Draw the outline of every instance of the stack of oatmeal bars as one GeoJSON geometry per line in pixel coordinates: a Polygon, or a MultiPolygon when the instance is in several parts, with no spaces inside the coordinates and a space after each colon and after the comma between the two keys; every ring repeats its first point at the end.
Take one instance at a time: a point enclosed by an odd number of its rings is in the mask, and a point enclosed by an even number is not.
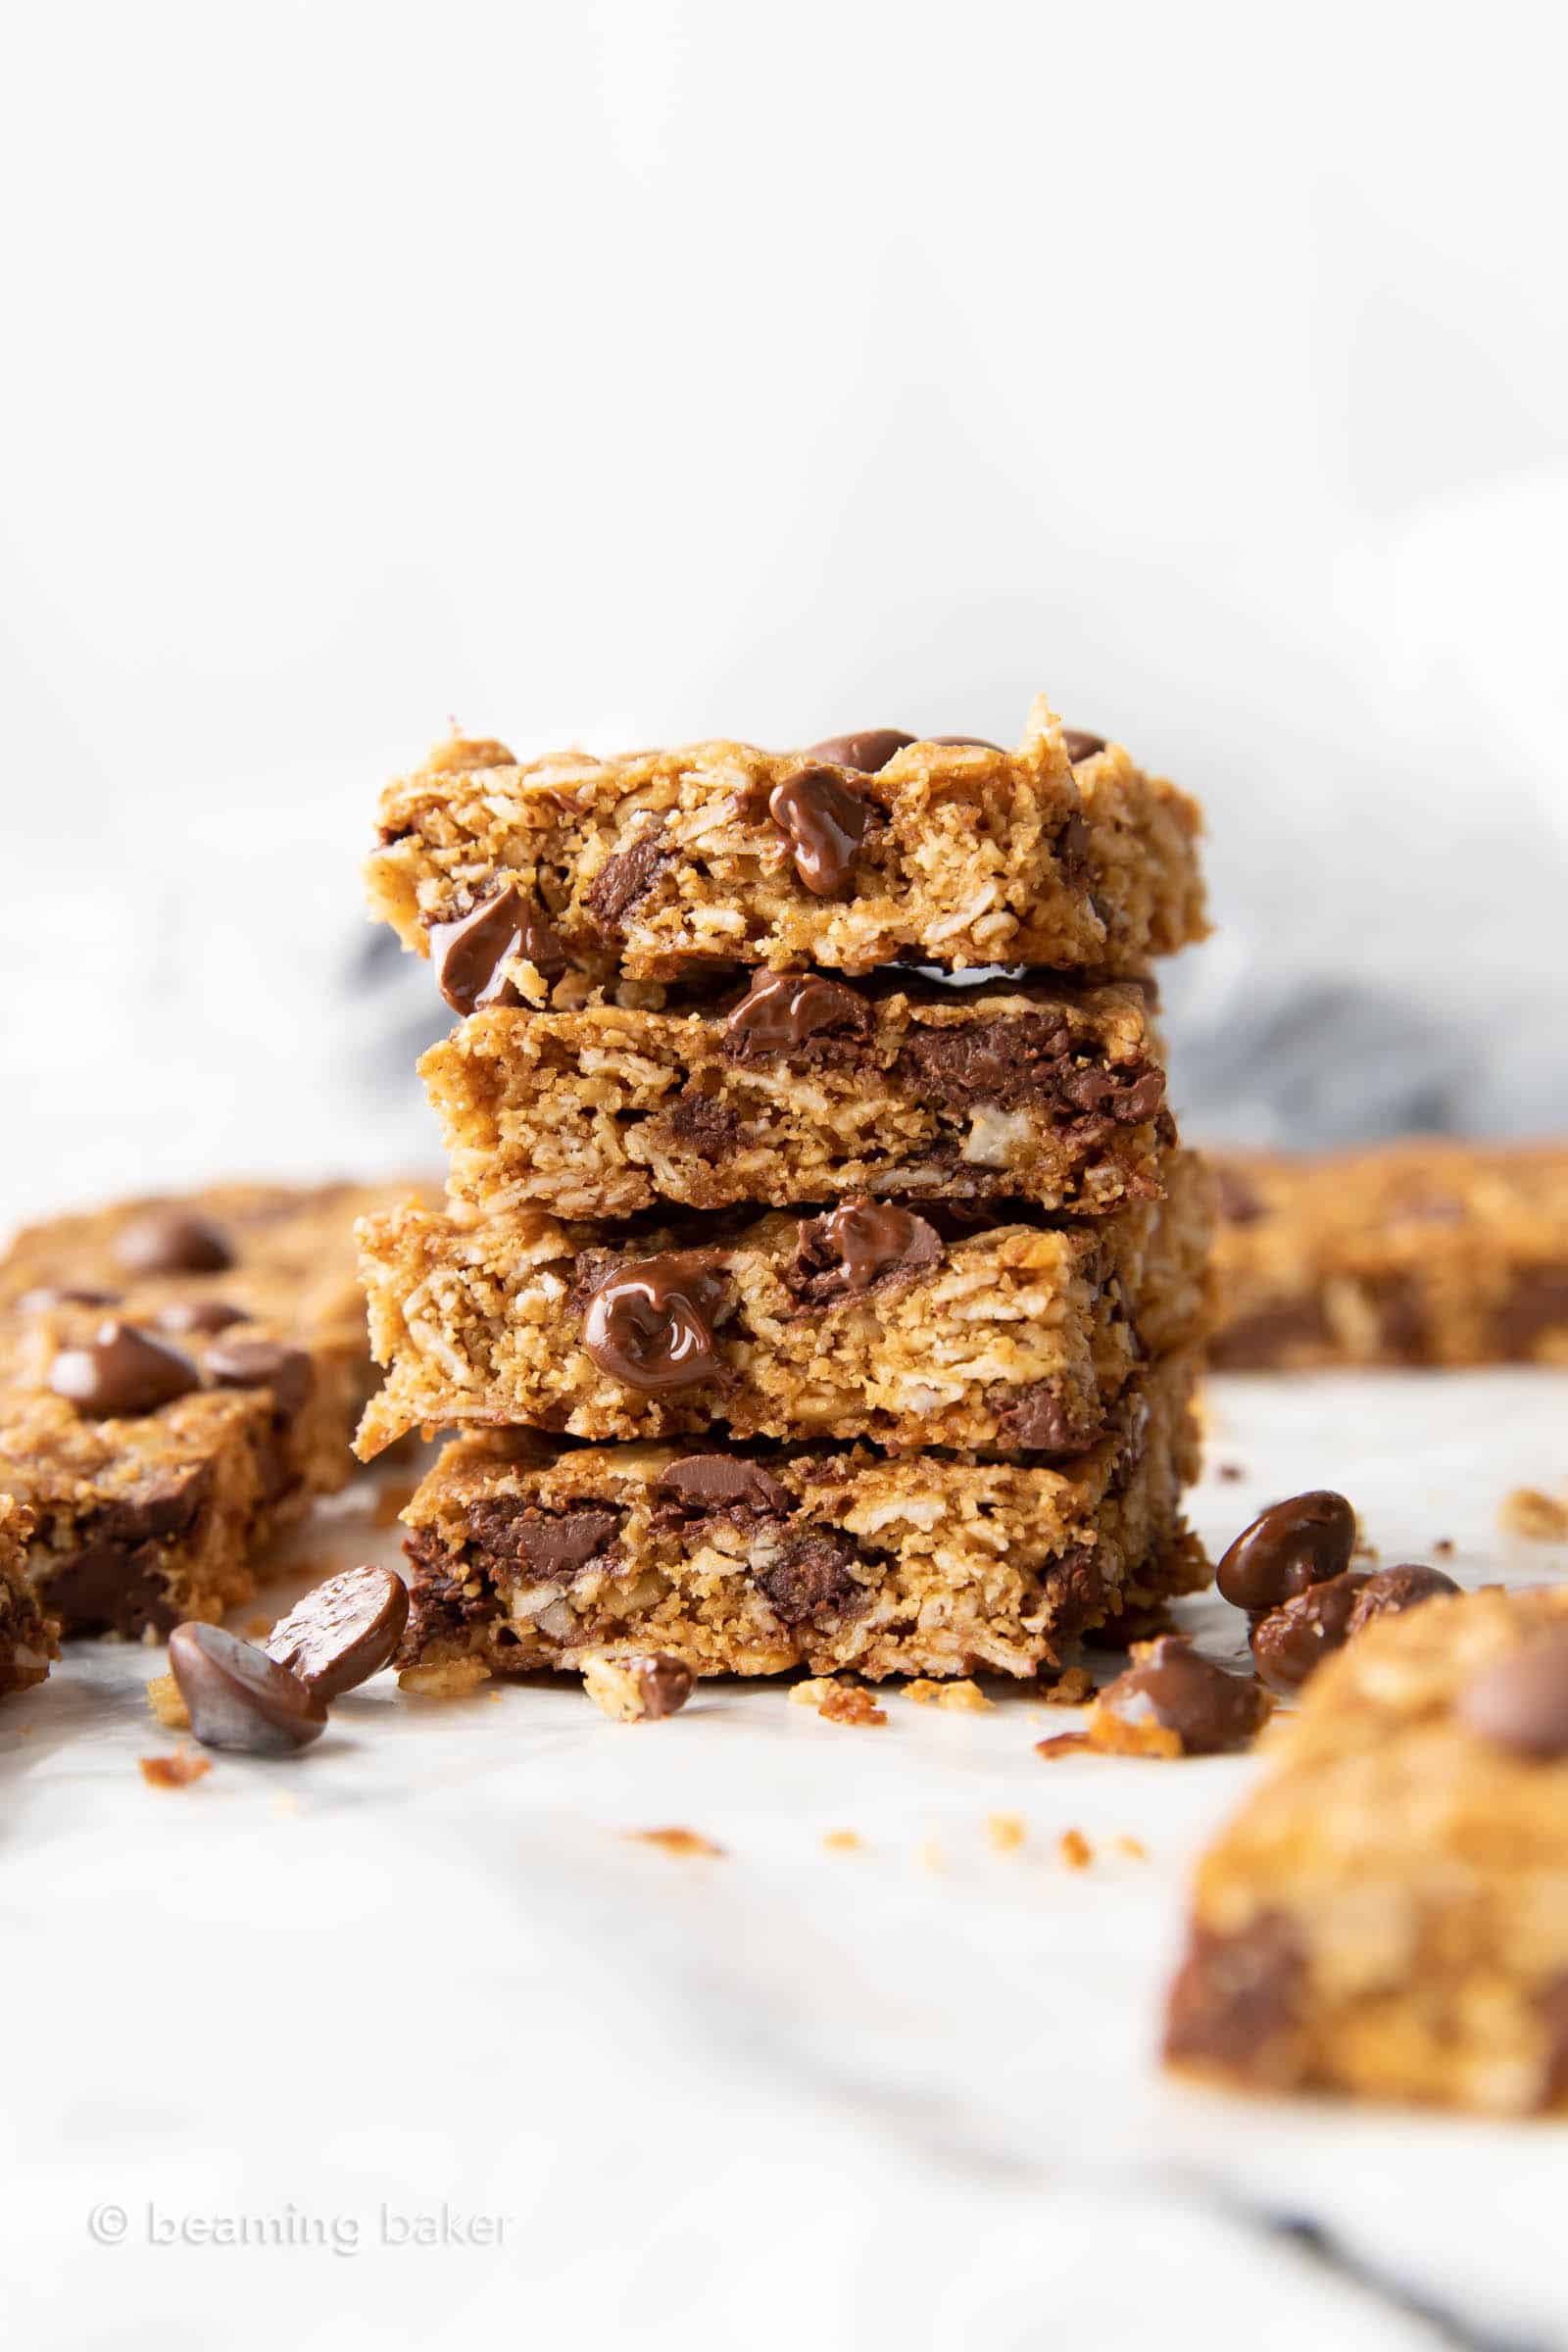
{"type": "Polygon", "coordinates": [[[388,1376],[360,1432],[367,1458],[414,1427],[458,1431],[405,1511],[414,1595],[404,1667],[581,1668],[662,1652],[697,1674],[1051,1672],[1079,1635],[1200,1583],[1206,1570],[1180,1509],[1196,1462],[1191,1400],[1205,1317],[1209,1185],[1168,1109],[1151,961],[1203,936],[1196,807],[1114,746],[1064,730],[1041,700],[1017,747],[877,730],[780,755],[727,740],[602,760],[575,753],[519,763],[497,742],[453,741],[384,794],[368,881],[373,909],[430,963],[458,1024],[419,1063],[450,1155],[446,1208],[408,1203],[360,1225],[373,1349],[388,1376]]]}

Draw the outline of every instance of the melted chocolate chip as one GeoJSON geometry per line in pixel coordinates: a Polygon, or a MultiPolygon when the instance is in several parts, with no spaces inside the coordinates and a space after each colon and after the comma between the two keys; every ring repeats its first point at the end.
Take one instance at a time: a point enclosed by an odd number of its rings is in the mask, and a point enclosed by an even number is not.
{"type": "Polygon", "coordinates": [[[174,1628],[169,1643],[170,1666],[188,1710],[193,1734],[201,1743],[221,1750],[253,1755],[292,1754],[320,1737],[327,1724],[326,1705],[297,1676],[257,1648],[218,1626],[187,1622],[174,1628]]]}
{"type": "Polygon", "coordinates": [[[219,1299],[177,1299],[160,1308],[153,1319],[159,1330],[178,1334],[213,1334],[251,1318],[247,1310],[219,1299]]]}
{"type": "Polygon", "coordinates": [[[516,886],[509,885],[457,921],[429,927],[430,953],[441,994],[454,1010],[466,1015],[489,1004],[515,1004],[519,1000],[515,988],[503,975],[503,965],[515,955],[531,962],[549,978],[566,969],[566,952],[554,928],[516,886]]]}
{"type": "Polygon", "coordinates": [[[1355,1538],[1354,1510],[1344,1496],[1331,1491],[1311,1491],[1274,1503],[1257,1516],[1227,1549],[1216,1570],[1216,1586],[1225,1599],[1253,1614],[1275,1608],[1313,1586],[1343,1574],[1348,1566],[1355,1538]]]}
{"type": "Polygon", "coordinates": [[[1062,739],[1070,762],[1077,764],[1102,752],[1106,747],[1105,739],[1092,733],[1072,728],[1063,728],[1062,739]]]}
{"type": "Polygon", "coordinates": [[[1091,1441],[1074,1423],[1059,1394],[1050,1383],[1040,1382],[1019,1391],[998,1413],[996,1444],[1003,1448],[1027,1452],[1059,1453],[1078,1448],[1091,1441]]]}
{"type": "Polygon", "coordinates": [[[594,1503],[557,1513],[542,1512],[511,1497],[493,1497],[469,1505],[466,1530],[474,1549],[497,1564],[522,1567],[530,1581],[573,1577],[594,1560],[608,1553],[619,1532],[623,1514],[618,1510],[594,1503]]]}
{"type": "Polygon", "coordinates": [[[803,885],[815,896],[829,897],[841,891],[850,880],[856,854],[870,824],[872,812],[867,803],[846,785],[841,775],[832,768],[806,766],[774,786],[768,800],[769,814],[790,842],[795,868],[803,885]]]}
{"type": "Polygon", "coordinates": [[[221,1340],[207,1352],[204,1369],[209,1380],[218,1387],[264,1387],[271,1391],[277,1412],[291,1418],[302,1409],[315,1390],[315,1366],[308,1351],[270,1340],[221,1340]]]}
{"type": "Polygon", "coordinates": [[[662,1720],[679,1711],[689,1699],[694,1687],[694,1676],[685,1662],[668,1653],[654,1653],[626,1661],[636,1678],[644,1718],[648,1720],[662,1720]]]}
{"type": "Polygon", "coordinates": [[[1399,1614],[1430,1599],[1456,1593],[1460,1589],[1449,1576],[1427,1565],[1411,1563],[1393,1566],[1366,1576],[1348,1628],[1351,1640],[1380,1616],[1399,1614]]]}
{"type": "Polygon", "coordinates": [[[628,910],[648,892],[670,853],[662,841],[663,827],[662,819],[639,834],[630,847],[609,858],[586,896],[587,909],[604,930],[616,931],[628,910]]]}
{"type": "Polygon", "coordinates": [[[1568,1627],[1537,1634],[1479,1673],[1458,1697],[1456,1712],[1461,1723],[1474,1735],[1512,1755],[1549,1761],[1568,1755],[1568,1627]]]}
{"type": "Polygon", "coordinates": [[[138,1642],[149,1629],[162,1637],[178,1621],[179,1610],[171,1603],[165,1567],[167,1555],[159,1543],[94,1536],[74,1552],[52,1559],[39,1592],[49,1614],[59,1620],[66,1636],[116,1635],[138,1642]]]}
{"type": "Polygon", "coordinates": [[[583,1346],[595,1364],[611,1378],[648,1394],[688,1387],[716,1377],[722,1369],[712,1324],[723,1295],[723,1279],[712,1256],[689,1251],[670,1252],[624,1264],[600,1281],[590,1296],[583,1330],[583,1346]]]}
{"type": "Polygon", "coordinates": [[[805,1303],[818,1308],[896,1278],[907,1278],[941,1261],[945,1247],[931,1224],[900,1206],[854,1198],[832,1211],[799,1224],[795,1259],[784,1277],[792,1293],[805,1303]]]}
{"type": "Polygon", "coordinates": [[[695,1516],[738,1512],[778,1517],[787,1516],[794,1507],[789,1493],[759,1464],[740,1456],[714,1452],[686,1456],[669,1464],[657,1481],[657,1493],[695,1516]]]}
{"type": "Polygon", "coordinates": [[[236,1262],[224,1232],[209,1219],[176,1209],[151,1211],[123,1229],[113,1244],[117,1260],[128,1271],[141,1276],[174,1273],[210,1273],[225,1271],[236,1262]]]}
{"type": "Polygon", "coordinates": [[[21,1295],[16,1302],[17,1311],[24,1313],[43,1312],[66,1305],[110,1306],[120,1303],[121,1294],[84,1288],[45,1285],[33,1288],[21,1295]]]}
{"type": "Polygon", "coordinates": [[[1272,1689],[1287,1695],[1301,1688],[1327,1656],[1344,1646],[1353,1633],[1355,1612],[1369,1579],[1360,1573],[1346,1572],[1307,1588],[1266,1613],[1252,1619],[1250,1644],[1259,1677],[1272,1689]]]}
{"type": "Polygon", "coordinates": [[[361,1566],[332,1577],[306,1594],[272,1629],[265,1646],[268,1656],[296,1675],[307,1689],[328,1701],[357,1687],[389,1663],[404,1634],[409,1612],[408,1590],[399,1576],[379,1566],[361,1566]]]}
{"type": "Polygon", "coordinates": [[[1305,1954],[1295,1926],[1283,1913],[1263,1913],[1244,1928],[1227,1935],[1200,1927],[1169,1996],[1164,2050],[1172,2062],[1215,2067],[1266,2085],[1286,2086],[1297,2072],[1297,2027],[1307,1979],[1305,1954]]]}
{"type": "Polygon", "coordinates": [[[1149,1646],[1148,1653],[1100,1693],[1099,1706],[1132,1727],[1152,1721],[1177,1736],[1185,1754],[1224,1753],[1248,1745],[1266,1718],[1269,1702],[1255,1681],[1230,1674],[1196,1651],[1187,1636],[1161,1636],[1149,1646]]]}
{"type": "Polygon", "coordinates": [[[715,1161],[732,1150],[741,1137],[742,1123],[735,1109],[712,1096],[696,1093],[683,1095],[674,1104],[669,1114],[670,1131],[676,1140],[691,1149],[700,1156],[715,1161]]]}
{"type": "Polygon", "coordinates": [[[983,1102],[1006,1110],[1036,1105],[1047,1118],[1058,1118],[1108,1134],[1114,1124],[1140,1124],[1154,1117],[1163,1098],[1163,1073],[1145,1056],[1118,1063],[1078,1059],[1069,1021],[1063,1012],[1051,1010],[963,1023],[912,1029],[893,1063],[893,1081],[923,1099],[959,1111],[983,1102]]]}
{"type": "Polygon", "coordinates": [[[919,739],[896,729],[872,729],[829,739],[809,747],[803,756],[807,760],[867,773],[879,772],[899,751],[908,747],[919,739]]]}
{"type": "Polygon", "coordinates": [[[852,1539],[838,1530],[814,1527],[786,1544],[774,1560],[757,1576],[756,1583],[780,1622],[792,1629],[808,1623],[819,1627],[840,1617],[864,1599],[863,1589],[851,1568],[861,1556],[852,1539]]]}
{"type": "Polygon", "coordinates": [[[730,1012],[724,1024],[724,1051],[735,1058],[765,1054],[786,1054],[827,1037],[854,1041],[870,1036],[875,1022],[870,1006],[850,986],[813,974],[765,972],[755,978],[746,997],[730,1012]]]}
{"type": "Polygon", "coordinates": [[[60,1349],[49,1371],[49,1388],[74,1405],[79,1412],[96,1417],[135,1416],[148,1413],[201,1387],[197,1366],[184,1354],[129,1324],[110,1320],[100,1325],[91,1344],[60,1349]]]}

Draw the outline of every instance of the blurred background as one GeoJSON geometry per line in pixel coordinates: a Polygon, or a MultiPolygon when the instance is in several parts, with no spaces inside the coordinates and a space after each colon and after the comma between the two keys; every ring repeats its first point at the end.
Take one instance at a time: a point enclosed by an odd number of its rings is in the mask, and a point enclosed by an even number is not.
{"type": "Polygon", "coordinates": [[[576,0],[576,6],[145,5],[13,13],[0,76],[8,363],[0,372],[0,799],[6,888],[0,1216],[213,1172],[396,1168],[436,1156],[411,1055],[444,1021],[424,969],[376,945],[356,883],[379,785],[457,720],[524,754],[732,733],[781,745],[871,723],[1013,738],[1035,690],[1206,801],[1218,934],[1168,989],[1189,1133],[1308,1142],[1416,1126],[1528,1134],[1566,1125],[1568,356],[1561,20],[1538,8],[1037,7],[576,0]]]}

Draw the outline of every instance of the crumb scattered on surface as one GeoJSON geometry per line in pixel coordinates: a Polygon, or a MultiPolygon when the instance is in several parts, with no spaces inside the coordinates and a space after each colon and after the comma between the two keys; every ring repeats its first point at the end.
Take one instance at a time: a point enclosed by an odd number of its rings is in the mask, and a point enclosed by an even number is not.
{"type": "Polygon", "coordinates": [[[1087,1737],[1089,1745],[1103,1752],[1158,1760],[1176,1760],[1186,1753],[1180,1733],[1151,1717],[1130,1721],[1102,1705],[1097,1705],[1091,1715],[1087,1737]]]}
{"type": "Polygon", "coordinates": [[[1451,1556],[1455,1549],[1455,1544],[1452,1539],[1445,1537],[1434,1540],[1431,1548],[1435,1555],[1442,1557],[1451,1556]]]}
{"type": "Polygon", "coordinates": [[[795,1684],[788,1692],[790,1703],[812,1707],[826,1720],[849,1725],[884,1725],[887,1720],[886,1711],[874,1702],[869,1691],[863,1686],[826,1678],[818,1678],[795,1684]]]}
{"type": "Polygon", "coordinates": [[[205,1776],[212,1769],[210,1760],[182,1743],[168,1754],[138,1758],[141,1774],[148,1785],[162,1788],[174,1788],[187,1787],[205,1776]]]}
{"type": "Polygon", "coordinates": [[[986,1820],[986,1834],[991,1846],[998,1852],[1014,1852],[1024,1844],[1027,1833],[1025,1822],[1021,1816],[1009,1813],[991,1813],[986,1820]]]}
{"type": "Polygon", "coordinates": [[[486,1697],[489,1703],[501,1703],[503,1694],[499,1689],[493,1689],[486,1693],[486,1697]]]}
{"type": "Polygon", "coordinates": [[[1064,1670],[1056,1681],[1040,1689],[1040,1695],[1047,1704],[1069,1706],[1081,1705],[1093,1696],[1095,1687],[1093,1677],[1087,1669],[1081,1666],[1074,1666],[1064,1670]]]}
{"type": "Polygon", "coordinates": [[[846,1829],[826,1832],[821,1842],[827,1850],[835,1852],[849,1852],[860,1850],[864,1842],[858,1833],[846,1829]]]}
{"type": "Polygon", "coordinates": [[[376,1528],[385,1529],[395,1526],[416,1490],[415,1484],[406,1482],[392,1482],[380,1490],[375,1498],[371,1514],[371,1522],[376,1528]]]}
{"type": "Polygon", "coordinates": [[[668,1853],[683,1856],[701,1856],[717,1857],[723,1855],[723,1848],[701,1834],[682,1826],[625,1833],[629,1839],[654,1845],[668,1853]]]}
{"type": "Polygon", "coordinates": [[[489,1679],[489,1668],[481,1658],[469,1656],[433,1665],[405,1668],[398,1675],[399,1689],[411,1694],[422,1697],[449,1698],[465,1695],[489,1679]]]}
{"type": "Polygon", "coordinates": [[[1082,1870],[1089,1867],[1093,1859],[1093,1850],[1088,1840],[1078,1829],[1069,1829],[1062,1833],[1058,1841],[1058,1850],[1062,1860],[1071,1870],[1082,1870]]]}
{"type": "Polygon", "coordinates": [[[1557,1542],[1568,1540],[1568,1505],[1540,1490],[1522,1487],[1513,1490],[1504,1497],[1499,1510],[1499,1523],[1504,1533],[1531,1541],[1557,1542]]]}
{"type": "Polygon", "coordinates": [[[970,1679],[951,1681],[917,1678],[905,1685],[905,1695],[918,1704],[933,1704],[947,1711],[971,1712],[988,1711],[994,1704],[970,1679]]]}
{"type": "Polygon", "coordinates": [[[1071,1753],[1083,1752],[1090,1748],[1091,1743],[1086,1734],[1079,1732],[1072,1732],[1052,1737],[1035,1743],[1035,1753],[1047,1760],[1054,1760],[1071,1753]]]}
{"type": "Polygon", "coordinates": [[[1220,1480],[1229,1483],[1241,1482],[1246,1475],[1242,1466],[1236,1463],[1227,1461],[1217,1465],[1217,1475],[1220,1480]]]}
{"type": "Polygon", "coordinates": [[[151,1678],[146,1687],[146,1695],[149,1707],[161,1725],[170,1730],[187,1730],[191,1727],[188,1710],[172,1674],[151,1678]]]}
{"type": "Polygon", "coordinates": [[[1121,1834],[1114,1839],[1115,1850],[1128,1859],[1145,1861],[1149,1858],[1148,1849],[1144,1841],[1135,1836],[1128,1834],[1121,1834]]]}

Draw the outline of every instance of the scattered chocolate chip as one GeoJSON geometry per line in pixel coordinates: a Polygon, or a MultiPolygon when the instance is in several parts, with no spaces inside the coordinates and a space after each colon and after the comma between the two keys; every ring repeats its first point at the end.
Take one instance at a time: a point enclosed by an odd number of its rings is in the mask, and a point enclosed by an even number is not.
{"type": "Polygon", "coordinates": [[[758,1463],[737,1455],[712,1452],[689,1455],[670,1463],[658,1479],[657,1492],[699,1516],[738,1510],[769,1516],[786,1517],[794,1507],[788,1492],[758,1463]]]}
{"type": "Polygon", "coordinates": [[[220,1341],[207,1352],[204,1369],[209,1380],[220,1387],[264,1387],[271,1390],[277,1411],[290,1418],[300,1411],[313,1394],[316,1377],[314,1362],[305,1349],[263,1339],[220,1341]]]}
{"type": "Polygon", "coordinates": [[[1355,1539],[1354,1510],[1346,1498],[1333,1491],[1311,1491],[1268,1505],[1232,1544],[1217,1566],[1216,1586],[1225,1599],[1253,1615],[1276,1607],[1316,1584],[1341,1575],[1348,1566],[1355,1539]]]}
{"type": "Polygon", "coordinates": [[[1456,1706],[1459,1720],[1471,1733],[1511,1754],[1548,1761],[1568,1755],[1568,1627],[1538,1634],[1480,1672],[1461,1693],[1456,1706]]]}
{"type": "Polygon", "coordinates": [[[694,1677],[689,1667],[680,1659],[668,1653],[654,1653],[625,1662],[636,1678],[645,1719],[660,1720],[673,1715],[685,1705],[694,1689],[694,1677]]]}
{"type": "Polygon", "coordinates": [[[84,1288],[45,1285],[33,1288],[21,1295],[16,1302],[17,1311],[24,1313],[43,1312],[66,1305],[110,1306],[120,1303],[121,1294],[84,1288]]]}
{"type": "Polygon", "coordinates": [[[409,1613],[408,1590],[397,1574],[377,1566],[361,1566],[332,1577],[306,1594],[272,1629],[265,1645],[267,1656],[289,1670],[321,1700],[330,1700],[357,1687],[389,1663],[403,1636],[409,1613]]]}
{"type": "Polygon", "coordinates": [[[788,1053],[823,1036],[858,1039],[869,1036],[875,1024],[870,1006],[851,987],[813,974],[763,972],[754,979],[746,997],[730,1012],[724,1024],[725,1051],[733,1056],[788,1053]]]}
{"type": "Polygon", "coordinates": [[[804,886],[815,896],[831,896],[843,889],[851,877],[855,857],[871,821],[871,808],[832,768],[805,766],[776,785],[769,794],[768,813],[790,841],[796,872],[804,886]]]}
{"type": "Polygon", "coordinates": [[[633,906],[647,893],[670,854],[662,841],[663,827],[662,819],[639,834],[630,847],[610,857],[585,897],[588,910],[604,930],[614,932],[633,906]]]}
{"type": "Polygon", "coordinates": [[[627,1386],[651,1394],[711,1380],[721,1371],[712,1323],[723,1295],[723,1279],[712,1256],[691,1251],[665,1253],[621,1265],[598,1283],[589,1299],[583,1330],[583,1347],[601,1371],[627,1386]]]}
{"type": "Polygon", "coordinates": [[[1327,1656],[1342,1647],[1351,1638],[1355,1611],[1368,1580],[1364,1574],[1346,1572],[1301,1591],[1272,1610],[1253,1618],[1249,1639],[1258,1674],[1272,1690],[1288,1694],[1301,1688],[1327,1656]]]}
{"type": "Polygon", "coordinates": [[[1061,737],[1071,764],[1077,764],[1102,752],[1106,747],[1105,739],[1092,733],[1065,727],[1061,737]]]}
{"type": "Polygon", "coordinates": [[[907,1278],[940,1262],[945,1253],[943,1243],[930,1222],[901,1207],[864,1199],[851,1199],[835,1209],[799,1224],[795,1258],[785,1278],[793,1294],[810,1306],[823,1306],[896,1276],[907,1278]]]}
{"type": "Polygon", "coordinates": [[[864,1590],[852,1571],[852,1564],[861,1556],[852,1539],[838,1530],[814,1527],[786,1544],[774,1560],[757,1575],[756,1584],[780,1621],[791,1629],[807,1623],[817,1625],[839,1617],[864,1599],[864,1590]]]}
{"type": "Polygon", "coordinates": [[[1452,1578],[1427,1565],[1411,1563],[1392,1566],[1363,1577],[1361,1592],[1348,1631],[1352,1640],[1378,1617],[1402,1613],[1430,1599],[1458,1592],[1460,1589],[1452,1578]]]}
{"type": "Polygon", "coordinates": [[[558,933],[516,885],[508,885],[459,920],[429,927],[430,953],[442,996],[455,1010],[464,1015],[490,1004],[517,1004],[517,992],[502,974],[504,965],[514,954],[533,963],[549,978],[565,970],[567,955],[558,933]]]}
{"type": "Polygon", "coordinates": [[[247,1310],[219,1299],[178,1299],[171,1302],[158,1310],[153,1319],[159,1329],[166,1332],[213,1334],[252,1318],[247,1310]]]}
{"type": "Polygon", "coordinates": [[[872,729],[829,739],[809,747],[803,756],[807,760],[868,773],[880,772],[899,751],[911,745],[919,739],[896,729],[872,729]]]}
{"type": "Polygon", "coordinates": [[[114,1242],[114,1254],[126,1271],[145,1276],[172,1273],[210,1273],[225,1271],[235,1263],[234,1254],[223,1232],[210,1220],[179,1209],[151,1211],[124,1228],[114,1242]]]}
{"type": "Polygon", "coordinates": [[[169,1642],[170,1666],[190,1715],[192,1733],[203,1745],[243,1754],[275,1755],[292,1753],[316,1740],[327,1726],[325,1703],[290,1670],[220,1627],[187,1622],[174,1628],[169,1642]]]}
{"type": "Polygon", "coordinates": [[[1186,1754],[1223,1753],[1249,1745],[1268,1714],[1268,1697],[1253,1679],[1232,1675],[1196,1651],[1187,1636],[1161,1636],[1148,1646],[1147,1654],[1099,1693],[1099,1708],[1133,1729],[1150,1722],[1175,1735],[1186,1754]]]}
{"type": "Polygon", "coordinates": [[[48,1376],[49,1387],[83,1413],[98,1417],[133,1416],[148,1413],[201,1387],[199,1370],[187,1356],[131,1325],[112,1320],[101,1324],[91,1344],[64,1348],[56,1355],[48,1376]]]}

